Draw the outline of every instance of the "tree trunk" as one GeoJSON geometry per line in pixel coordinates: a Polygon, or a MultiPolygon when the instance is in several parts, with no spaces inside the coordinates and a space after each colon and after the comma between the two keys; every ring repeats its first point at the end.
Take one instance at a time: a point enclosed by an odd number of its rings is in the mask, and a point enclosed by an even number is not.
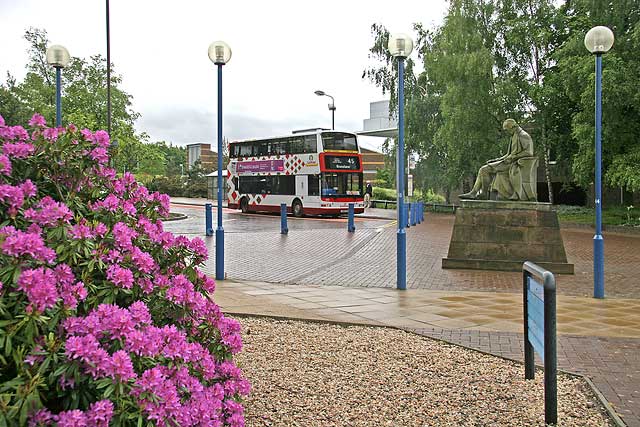
{"type": "Polygon", "coordinates": [[[548,189],[548,195],[549,201],[552,205],[554,203],[552,182],[551,183],[551,178],[549,162],[549,151],[547,142],[546,137],[546,126],[543,122],[542,131],[542,135],[544,154],[544,169],[545,177],[548,189]]]}

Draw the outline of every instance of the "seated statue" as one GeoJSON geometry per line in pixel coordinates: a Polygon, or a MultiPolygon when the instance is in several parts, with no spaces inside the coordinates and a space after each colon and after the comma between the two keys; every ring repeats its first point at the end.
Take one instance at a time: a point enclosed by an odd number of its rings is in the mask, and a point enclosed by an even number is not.
{"type": "Polygon", "coordinates": [[[487,161],[485,165],[480,168],[477,178],[471,191],[460,195],[459,199],[466,199],[489,200],[492,191],[496,191],[499,199],[517,201],[537,201],[536,178],[537,158],[533,156],[533,142],[529,134],[522,129],[513,119],[508,119],[503,122],[503,128],[512,134],[511,140],[507,154],[501,157],[487,161]]]}

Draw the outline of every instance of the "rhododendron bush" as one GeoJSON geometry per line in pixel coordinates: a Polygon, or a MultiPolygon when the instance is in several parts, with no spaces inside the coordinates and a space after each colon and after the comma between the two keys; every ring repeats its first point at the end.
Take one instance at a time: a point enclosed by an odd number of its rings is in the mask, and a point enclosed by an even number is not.
{"type": "Polygon", "coordinates": [[[149,192],[128,173],[120,177],[108,165],[109,136],[103,131],[81,130],[72,125],[58,128],[47,127],[42,116],[34,115],[27,128],[6,125],[0,117],[0,425],[65,426],[244,426],[241,397],[249,392],[249,385],[232,359],[242,346],[239,323],[226,317],[209,297],[216,284],[197,269],[208,257],[204,242],[198,238],[177,237],[163,230],[161,219],[168,216],[169,196],[149,192]]]}

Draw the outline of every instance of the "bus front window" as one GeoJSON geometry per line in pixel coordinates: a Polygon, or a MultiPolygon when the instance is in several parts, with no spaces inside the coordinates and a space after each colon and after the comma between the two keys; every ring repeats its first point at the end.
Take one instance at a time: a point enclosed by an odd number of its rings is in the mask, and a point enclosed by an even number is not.
{"type": "Polygon", "coordinates": [[[358,147],[356,137],[354,134],[335,132],[328,133],[322,133],[322,140],[323,148],[326,152],[328,150],[351,151],[358,152],[358,147]]]}
{"type": "Polygon", "coordinates": [[[357,196],[362,194],[362,181],[360,173],[322,173],[322,196],[342,197],[343,196],[357,196]]]}

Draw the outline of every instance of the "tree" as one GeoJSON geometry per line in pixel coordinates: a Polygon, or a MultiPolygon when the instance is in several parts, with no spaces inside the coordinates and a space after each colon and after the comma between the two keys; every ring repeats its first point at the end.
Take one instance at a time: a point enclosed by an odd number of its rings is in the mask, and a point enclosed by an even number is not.
{"type": "MultiPolygon", "coordinates": [[[[0,113],[8,123],[24,124],[33,113],[37,112],[43,115],[49,123],[55,123],[55,70],[46,63],[46,50],[49,43],[46,30],[31,28],[24,33],[29,46],[29,60],[26,67],[28,71],[23,81],[18,83],[9,73],[5,84],[0,85],[0,99],[8,101],[0,103],[0,113]]],[[[106,74],[107,68],[106,60],[99,55],[94,55],[87,61],[81,58],[72,57],[70,63],[62,72],[62,100],[64,121],[92,130],[105,129],[107,122],[106,74]]],[[[140,115],[131,108],[132,97],[118,87],[122,80],[121,76],[115,73],[112,64],[111,83],[112,125],[112,138],[123,143],[132,140],[142,141],[145,135],[136,135],[133,123],[140,115]]]]}
{"type": "MultiPolygon", "coordinates": [[[[495,6],[493,2],[452,1],[443,26],[433,31],[426,30],[419,24],[414,25],[417,52],[424,69],[417,78],[413,77],[413,60],[408,60],[406,92],[406,139],[407,151],[419,152],[420,160],[419,164],[424,186],[444,188],[447,194],[477,172],[479,166],[489,157],[498,154],[500,148],[495,140],[499,137],[502,116],[494,73],[493,44],[495,40],[494,19],[495,6]]],[[[386,49],[388,32],[380,23],[371,27],[375,39],[370,56],[378,62],[378,66],[365,71],[364,75],[383,90],[391,92],[391,106],[397,108],[394,95],[396,80],[395,64],[391,59],[386,49]]]]}
{"type": "Polygon", "coordinates": [[[496,51],[498,65],[497,70],[506,91],[511,93],[511,105],[504,105],[503,109],[508,115],[531,122],[533,136],[543,154],[543,166],[548,189],[549,202],[553,203],[553,195],[549,162],[554,139],[549,137],[547,121],[552,120],[554,104],[550,102],[555,94],[546,90],[543,84],[545,77],[554,64],[552,54],[567,37],[562,30],[565,26],[563,15],[552,0],[502,0],[497,17],[497,25],[500,29],[496,51]]]}
{"type": "Polygon", "coordinates": [[[640,190],[640,170],[637,166],[640,155],[640,97],[637,89],[640,84],[640,60],[637,53],[640,48],[640,5],[637,1],[621,0],[606,2],[599,0],[575,0],[567,3],[564,9],[567,19],[569,37],[556,54],[557,66],[552,70],[551,83],[568,105],[565,111],[560,110],[562,104],[555,107],[556,112],[563,115],[564,120],[570,120],[570,133],[563,129],[566,141],[562,151],[568,158],[575,180],[584,188],[594,181],[594,90],[595,83],[594,60],[583,45],[584,34],[594,25],[606,25],[612,29],[616,37],[614,48],[603,57],[603,162],[604,180],[607,184],[626,188],[633,191],[640,190]]]}

